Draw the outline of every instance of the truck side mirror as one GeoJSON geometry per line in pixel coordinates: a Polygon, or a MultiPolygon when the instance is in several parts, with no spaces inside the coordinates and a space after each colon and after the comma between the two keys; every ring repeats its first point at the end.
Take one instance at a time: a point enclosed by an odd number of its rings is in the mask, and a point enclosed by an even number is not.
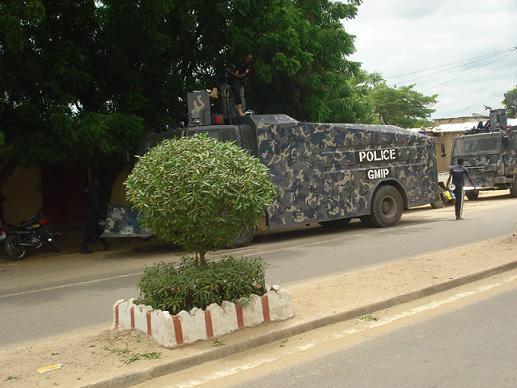
{"type": "Polygon", "coordinates": [[[445,145],[446,144],[442,143],[440,144],[441,156],[441,157],[445,157],[447,156],[446,154],[445,145]]]}

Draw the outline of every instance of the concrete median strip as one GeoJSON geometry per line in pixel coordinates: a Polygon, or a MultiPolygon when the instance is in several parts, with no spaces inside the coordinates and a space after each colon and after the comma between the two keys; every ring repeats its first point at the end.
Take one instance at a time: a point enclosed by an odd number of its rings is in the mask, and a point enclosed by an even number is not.
{"type": "Polygon", "coordinates": [[[137,330],[151,337],[160,345],[169,348],[222,336],[246,327],[253,327],[265,322],[270,322],[288,319],[293,317],[293,312],[290,304],[288,291],[281,289],[276,285],[271,290],[261,296],[251,295],[245,303],[225,301],[220,305],[214,303],[208,306],[205,310],[194,308],[189,312],[183,310],[173,316],[167,311],[155,310],[150,306],[134,304],[134,299],[116,301],[113,307],[113,330],[137,330]]]}
{"type": "MultiPolygon", "coordinates": [[[[517,268],[517,236],[509,236],[457,248],[404,259],[380,265],[332,275],[285,286],[289,290],[291,303],[295,317],[285,321],[267,322],[251,328],[246,327],[218,338],[218,342],[203,341],[171,349],[161,348],[151,342],[147,351],[160,352],[162,356],[157,360],[145,360],[125,366],[113,356],[97,351],[80,359],[73,359],[75,353],[70,349],[82,346],[87,353],[90,339],[84,337],[58,341],[46,342],[45,352],[53,352],[62,354],[63,368],[52,374],[45,374],[48,385],[99,387],[122,387],[137,383],[289,337],[330,324],[354,318],[433,294],[517,268]],[[78,375],[82,376],[80,382],[74,379],[78,375]]],[[[142,332],[155,336],[155,327],[151,310],[143,307],[128,306],[128,316],[118,315],[120,327],[137,328],[142,332]]],[[[42,364],[43,345],[33,343],[29,352],[19,349],[0,353],[0,365],[11,364],[10,374],[20,365],[42,364]]],[[[214,311],[208,310],[186,313],[204,330],[203,337],[217,332],[216,325],[209,326],[206,311],[210,311],[210,320],[214,322],[214,311]]],[[[35,375],[34,368],[24,373],[20,372],[20,379],[12,382],[12,386],[44,385],[40,377],[35,375]]],[[[199,338],[198,334],[183,330],[183,342],[199,338]]],[[[239,327],[246,315],[241,319],[235,307],[235,325],[239,327]]],[[[169,330],[175,325],[167,322],[169,330]]],[[[131,333],[136,331],[132,330],[117,333],[131,333]]],[[[0,370],[0,379],[5,378],[0,370]]]]}

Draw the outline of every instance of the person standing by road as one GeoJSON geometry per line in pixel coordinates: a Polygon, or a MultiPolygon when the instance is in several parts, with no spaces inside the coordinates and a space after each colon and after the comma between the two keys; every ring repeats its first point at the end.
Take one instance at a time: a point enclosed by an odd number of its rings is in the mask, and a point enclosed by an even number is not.
{"type": "Polygon", "coordinates": [[[240,117],[244,116],[242,100],[241,95],[241,88],[245,79],[249,77],[251,70],[251,66],[253,59],[253,54],[247,54],[242,63],[234,67],[233,71],[231,71],[231,83],[232,91],[236,107],[237,112],[240,117]]]}
{"type": "Polygon", "coordinates": [[[81,254],[86,254],[93,253],[88,246],[95,241],[100,241],[106,251],[109,249],[109,244],[105,239],[99,238],[102,232],[99,227],[99,220],[103,218],[102,213],[100,209],[97,190],[97,182],[95,181],[85,189],[83,193],[86,221],[86,227],[84,236],[80,251],[81,254]]]}
{"type": "Polygon", "coordinates": [[[457,164],[450,168],[449,175],[446,186],[448,189],[451,179],[454,186],[455,186],[453,190],[456,198],[455,206],[455,210],[456,220],[462,220],[462,215],[464,196],[464,186],[465,178],[466,176],[473,187],[473,190],[476,190],[475,184],[474,184],[469,175],[467,169],[463,165],[464,160],[458,157],[457,164]]]}

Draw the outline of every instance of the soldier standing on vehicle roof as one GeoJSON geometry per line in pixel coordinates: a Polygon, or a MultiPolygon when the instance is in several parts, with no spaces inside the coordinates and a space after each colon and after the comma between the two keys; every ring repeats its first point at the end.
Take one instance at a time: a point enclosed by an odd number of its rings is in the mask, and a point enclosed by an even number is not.
{"type": "Polygon", "coordinates": [[[451,178],[454,186],[453,192],[454,192],[456,199],[455,206],[455,210],[456,220],[462,220],[462,215],[464,196],[464,190],[463,190],[465,178],[466,176],[469,181],[473,187],[473,190],[476,190],[475,184],[474,184],[469,175],[467,169],[463,165],[463,159],[459,158],[457,160],[457,165],[455,165],[450,168],[449,175],[446,186],[448,188],[451,181],[451,178]]]}
{"type": "Polygon", "coordinates": [[[210,98],[219,98],[218,92],[218,88],[223,82],[229,84],[231,87],[236,109],[238,114],[241,118],[244,114],[242,100],[240,92],[243,85],[243,81],[248,78],[251,72],[251,67],[253,59],[253,54],[247,54],[242,63],[237,65],[231,69],[226,67],[224,74],[218,73],[216,76],[211,88],[210,98]]]}

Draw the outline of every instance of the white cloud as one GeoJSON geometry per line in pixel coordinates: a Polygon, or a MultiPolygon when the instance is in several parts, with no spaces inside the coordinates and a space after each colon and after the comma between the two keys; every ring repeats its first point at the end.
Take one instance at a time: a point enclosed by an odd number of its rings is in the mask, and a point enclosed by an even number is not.
{"type": "Polygon", "coordinates": [[[422,73],[414,74],[403,77],[392,76],[417,71],[485,55],[517,46],[517,0],[412,0],[365,0],[360,7],[356,19],[344,22],[345,29],[356,36],[356,52],[350,59],[361,62],[364,69],[381,73],[390,84],[405,85],[416,82],[415,89],[426,94],[439,94],[433,117],[465,116],[475,112],[482,113],[484,104],[500,108],[504,92],[513,88],[517,81],[517,51],[492,55],[458,68],[440,72],[428,77],[417,79],[422,73]]]}

